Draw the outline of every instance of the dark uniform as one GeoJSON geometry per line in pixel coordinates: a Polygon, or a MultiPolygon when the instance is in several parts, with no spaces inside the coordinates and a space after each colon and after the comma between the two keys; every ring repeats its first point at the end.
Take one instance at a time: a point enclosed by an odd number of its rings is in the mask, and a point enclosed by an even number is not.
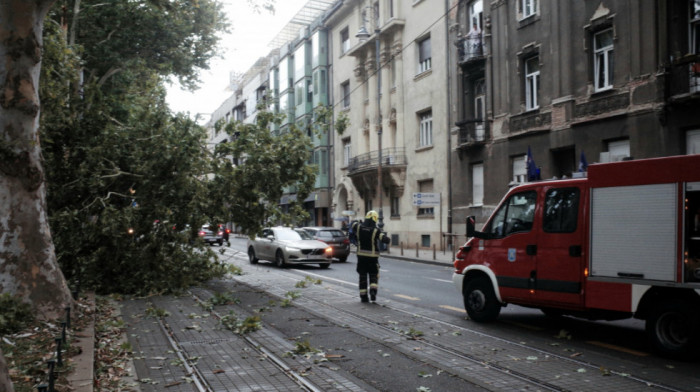
{"type": "Polygon", "coordinates": [[[380,267],[378,261],[379,255],[380,243],[390,244],[390,238],[376,226],[376,221],[378,216],[376,212],[370,211],[363,222],[354,222],[352,230],[355,234],[357,241],[357,255],[358,261],[356,270],[359,275],[359,285],[360,297],[362,302],[369,302],[368,293],[368,277],[369,279],[369,294],[373,302],[376,301],[376,297],[378,288],[379,270],[380,267]]]}

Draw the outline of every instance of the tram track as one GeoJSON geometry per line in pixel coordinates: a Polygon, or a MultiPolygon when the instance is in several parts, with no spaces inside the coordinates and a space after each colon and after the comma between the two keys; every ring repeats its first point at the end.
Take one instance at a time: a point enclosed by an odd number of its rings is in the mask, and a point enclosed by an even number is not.
{"type": "MultiPolygon", "coordinates": [[[[489,344],[508,347],[525,355],[518,358],[546,358],[548,362],[556,362],[558,367],[574,368],[576,372],[568,376],[573,379],[583,379],[582,373],[594,374],[598,377],[602,377],[611,388],[621,389],[628,388],[652,388],[656,390],[673,392],[685,390],[640,376],[614,370],[604,369],[601,365],[567,356],[554,352],[530,346],[491,334],[477,331],[452,323],[389,304],[383,304],[384,309],[414,318],[418,318],[424,322],[442,326],[447,330],[459,331],[460,335],[469,335],[474,339],[491,342],[489,344]]],[[[490,359],[478,354],[473,354],[461,347],[446,343],[443,339],[437,339],[431,336],[424,336],[420,342],[433,350],[439,352],[446,362],[457,360],[470,363],[475,366],[481,366],[485,368],[484,372],[499,373],[496,377],[514,379],[526,384],[528,388],[551,391],[565,391],[578,390],[569,382],[564,382],[560,379],[549,379],[528,371],[528,366],[514,366],[502,357],[498,357],[490,359]]],[[[348,317],[375,328],[401,336],[399,331],[347,306],[342,302],[337,306],[310,295],[305,295],[302,299],[294,302],[317,316],[328,319],[331,313],[341,314],[346,323],[348,317]]],[[[326,285],[325,290],[333,292],[337,295],[354,299],[355,295],[350,293],[340,285],[326,285]]],[[[262,288],[267,292],[280,298],[284,295],[282,286],[278,284],[262,288]]],[[[273,274],[290,280],[289,274],[283,271],[269,270],[266,274],[273,274]]],[[[451,371],[461,378],[471,376],[460,372],[451,371]]],[[[492,388],[488,383],[477,383],[483,387],[492,388]]],[[[294,271],[304,275],[304,271],[294,271]]]]}

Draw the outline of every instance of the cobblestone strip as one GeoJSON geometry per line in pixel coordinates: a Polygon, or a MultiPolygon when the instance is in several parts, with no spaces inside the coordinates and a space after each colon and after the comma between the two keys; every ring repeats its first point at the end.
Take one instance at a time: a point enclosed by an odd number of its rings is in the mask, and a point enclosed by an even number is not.
{"type": "Polygon", "coordinates": [[[134,365],[140,384],[141,392],[167,391],[182,392],[196,392],[197,388],[185,380],[188,376],[182,367],[170,364],[177,360],[177,355],[173,353],[167,339],[162,330],[157,319],[146,316],[147,302],[143,300],[127,300],[122,302],[122,317],[128,328],[128,338],[134,353],[134,365]]]}
{"type": "MultiPolygon", "coordinates": [[[[569,361],[565,358],[548,354],[536,349],[475,332],[464,328],[456,329],[445,324],[393,309],[394,303],[387,300],[388,306],[360,305],[354,292],[340,286],[333,286],[333,290],[328,289],[329,284],[325,283],[326,287],[309,287],[295,303],[312,313],[340,325],[354,325],[357,333],[365,334],[372,339],[394,344],[396,350],[432,363],[439,368],[447,367],[457,375],[492,390],[520,390],[533,387],[526,379],[536,380],[549,386],[554,390],[588,390],[592,389],[624,391],[635,391],[646,385],[625,376],[599,369],[578,361],[569,361]],[[411,330],[425,332],[418,340],[406,340],[405,336],[411,330]],[[377,323],[395,332],[376,327],[377,323]]],[[[265,283],[244,276],[235,278],[279,296],[291,288],[290,279],[273,274],[267,274],[265,283]]]]}

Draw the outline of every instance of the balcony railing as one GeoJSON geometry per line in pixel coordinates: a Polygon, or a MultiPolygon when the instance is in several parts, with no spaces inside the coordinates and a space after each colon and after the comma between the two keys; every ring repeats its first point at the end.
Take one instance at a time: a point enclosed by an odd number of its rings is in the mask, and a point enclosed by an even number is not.
{"type": "Polygon", "coordinates": [[[479,119],[474,119],[472,120],[466,120],[456,123],[459,128],[459,146],[463,146],[465,147],[485,144],[486,139],[485,134],[485,128],[483,120],[479,119]]]}
{"type": "Polygon", "coordinates": [[[481,34],[473,34],[469,33],[471,34],[457,40],[458,53],[460,62],[465,62],[473,60],[480,59],[484,57],[484,48],[481,34]]]}
{"type": "MultiPolygon", "coordinates": [[[[351,158],[347,167],[349,175],[368,170],[377,168],[379,163],[379,152],[378,150],[356,156],[351,158]]],[[[383,167],[405,166],[407,163],[406,156],[404,148],[389,148],[385,149],[382,149],[382,163],[383,167]]]]}
{"type": "Polygon", "coordinates": [[[700,54],[694,54],[692,55],[687,55],[676,61],[669,67],[669,81],[668,88],[670,97],[696,93],[700,93],[700,54]]]}

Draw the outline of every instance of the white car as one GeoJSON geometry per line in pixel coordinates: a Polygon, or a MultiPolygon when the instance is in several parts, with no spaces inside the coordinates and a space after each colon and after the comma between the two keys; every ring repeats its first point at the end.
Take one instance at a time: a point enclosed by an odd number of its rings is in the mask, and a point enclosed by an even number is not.
{"type": "Polygon", "coordinates": [[[289,264],[317,264],[322,268],[328,268],[332,261],[332,248],[325,243],[317,240],[309,239],[302,237],[304,234],[290,228],[284,227],[264,228],[261,236],[248,241],[248,254],[250,263],[255,264],[260,260],[265,260],[274,262],[279,268],[289,264]]]}

